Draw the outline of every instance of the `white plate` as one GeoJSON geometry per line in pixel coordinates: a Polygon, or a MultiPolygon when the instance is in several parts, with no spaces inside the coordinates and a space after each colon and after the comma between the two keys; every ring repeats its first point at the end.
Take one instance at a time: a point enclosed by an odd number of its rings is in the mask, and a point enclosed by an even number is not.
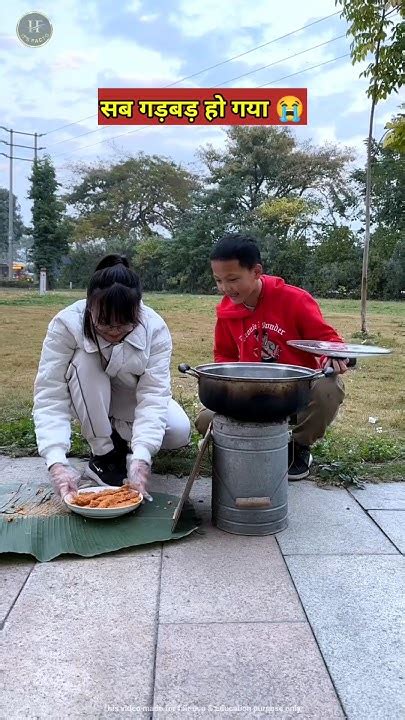
{"type": "MultiPolygon", "coordinates": [[[[122,508],[91,508],[84,506],[78,506],[70,502],[70,499],[74,496],[72,494],[65,497],[64,502],[70,510],[78,514],[86,517],[102,519],[114,518],[131,512],[138,507],[142,503],[143,497],[140,493],[140,498],[130,506],[126,506],[122,508]]],[[[107,490],[106,486],[94,486],[90,487],[86,487],[78,490],[78,494],[92,492],[96,494],[107,490]]],[[[110,486],[110,489],[121,489],[118,487],[114,486],[110,486]]]]}

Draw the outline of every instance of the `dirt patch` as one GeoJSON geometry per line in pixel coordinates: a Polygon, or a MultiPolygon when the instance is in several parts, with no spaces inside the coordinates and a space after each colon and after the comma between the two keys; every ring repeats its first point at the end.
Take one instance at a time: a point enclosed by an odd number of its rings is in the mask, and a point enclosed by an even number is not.
{"type": "Polygon", "coordinates": [[[5,502],[1,505],[0,518],[5,519],[9,522],[16,518],[37,516],[35,517],[46,517],[71,514],[69,510],[60,499],[53,494],[48,485],[36,487],[27,486],[20,484],[12,494],[5,498],[5,502]]]}

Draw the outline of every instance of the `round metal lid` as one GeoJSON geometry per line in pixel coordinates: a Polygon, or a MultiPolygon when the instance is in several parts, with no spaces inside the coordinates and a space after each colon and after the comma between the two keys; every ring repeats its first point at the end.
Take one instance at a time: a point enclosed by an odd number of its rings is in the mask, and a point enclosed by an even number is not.
{"type": "Polygon", "coordinates": [[[352,344],[311,340],[288,340],[287,345],[309,353],[320,356],[322,355],[337,358],[353,358],[384,355],[392,353],[392,350],[376,346],[357,344],[352,344]]]}

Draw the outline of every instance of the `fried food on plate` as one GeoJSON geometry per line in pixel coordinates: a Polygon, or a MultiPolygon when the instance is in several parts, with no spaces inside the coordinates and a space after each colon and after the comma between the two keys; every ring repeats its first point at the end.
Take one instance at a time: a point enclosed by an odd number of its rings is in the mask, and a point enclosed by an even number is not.
{"type": "Polygon", "coordinates": [[[103,509],[119,507],[124,507],[132,505],[139,501],[140,495],[137,491],[125,485],[118,489],[108,489],[98,492],[90,492],[78,494],[73,497],[71,503],[81,507],[98,508],[103,509]]]}

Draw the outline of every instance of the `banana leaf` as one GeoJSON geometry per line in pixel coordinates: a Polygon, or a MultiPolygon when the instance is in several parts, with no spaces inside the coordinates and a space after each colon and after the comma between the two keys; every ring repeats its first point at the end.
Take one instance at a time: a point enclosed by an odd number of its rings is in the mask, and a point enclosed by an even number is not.
{"type": "Polygon", "coordinates": [[[101,520],[82,517],[71,512],[54,494],[49,485],[14,483],[0,483],[0,553],[20,553],[32,555],[41,562],[49,561],[63,554],[73,554],[85,557],[90,557],[138,545],[179,539],[193,532],[199,525],[192,508],[188,507],[182,514],[174,532],[171,531],[174,513],[179,501],[178,497],[164,493],[154,493],[154,502],[147,502],[131,513],[117,518],[101,520]]]}

